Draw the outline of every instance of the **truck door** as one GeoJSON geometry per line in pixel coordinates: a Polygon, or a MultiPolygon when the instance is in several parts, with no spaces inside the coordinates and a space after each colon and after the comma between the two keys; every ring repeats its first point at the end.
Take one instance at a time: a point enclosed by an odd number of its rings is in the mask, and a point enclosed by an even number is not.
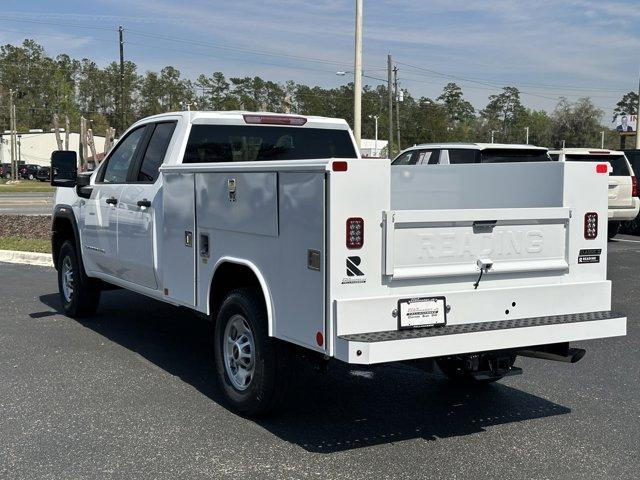
{"type": "Polygon", "coordinates": [[[119,266],[118,262],[117,231],[118,204],[123,187],[127,180],[131,166],[137,150],[144,136],[145,127],[140,127],[130,132],[113,150],[98,173],[90,199],[81,200],[81,228],[83,259],[88,270],[96,271],[118,277],[119,266]]]}
{"type": "Polygon", "coordinates": [[[155,235],[157,212],[162,202],[160,193],[159,168],[163,161],[177,123],[172,121],[153,124],[149,125],[143,146],[132,169],[132,178],[123,188],[118,206],[118,259],[120,266],[119,278],[149,288],[158,289],[154,256],[157,251],[155,235]]]}

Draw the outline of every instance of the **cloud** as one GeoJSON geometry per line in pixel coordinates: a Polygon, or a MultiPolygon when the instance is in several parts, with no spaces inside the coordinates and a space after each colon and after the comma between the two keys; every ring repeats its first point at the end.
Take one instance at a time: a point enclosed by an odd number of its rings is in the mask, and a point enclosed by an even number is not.
{"type": "MultiPolygon", "coordinates": [[[[364,3],[365,24],[364,65],[374,76],[385,77],[386,54],[390,51],[397,60],[460,77],[477,79],[498,85],[523,85],[522,89],[538,95],[527,97],[533,107],[553,105],[554,101],[542,97],[601,95],[603,103],[616,103],[609,98],[635,88],[637,73],[629,60],[630,53],[640,47],[640,32],[634,21],[640,14],[621,1],[569,0],[485,0],[481,2],[452,2],[448,0],[377,0],[364,3]],[[550,87],[546,85],[567,85],[575,88],[550,87]]],[[[42,0],[41,12],[35,17],[77,23],[125,26],[126,51],[145,69],[162,64],[173,64],[190,74],[220,70],[231,75],[249,74],[268,75],[275,80],[292,80],[330,86],[349,80],[334,76],[335,70],[349,70],[353,62],[353,0],[244,0],[240,2],[194,0],[180,3],[168,0],[96,0],[91,14],[70,11],[57,5],[55,10],[42,0]],[[264,55],[260,51],[329,61],[318,62],[264,55]],[[182,38],[184,43],[142,36],[144,32],[182,38]],[[216,47],[224,45],[247,50],[242,52],[216,47]],[[204,42],[197,46],[188,41],[204,42]]],[[[437,96],[443,84],[452,79],[401,66],[400,77],[415,95],[437,96]]],[[[477,106],[483,106],[488,95],[499,89],[458,80],[477,106]]],[[[102,46],[83,53],[89,57],[106,49],[102,46]]],[[[43,43],[50,51],[52,43],[43,38],[43,43]]],[[[54,43],[64,49],[60,39],[54,43]]],[[[9,12],[0,16],[23,14],[9,12]]],[[[82,43],[74,47],[82,51],[82,43]]]]}

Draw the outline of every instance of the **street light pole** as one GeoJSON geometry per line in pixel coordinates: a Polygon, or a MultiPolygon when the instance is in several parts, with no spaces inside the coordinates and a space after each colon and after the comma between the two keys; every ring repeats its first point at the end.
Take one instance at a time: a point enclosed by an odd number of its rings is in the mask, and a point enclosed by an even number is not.
{"type": "Polygon", "coordinates": [[[601,131],[601,149],[604,149],[604,145],[605,131],[601,131]]]}
{"type": "Polygon", "coordinates": [[[638,127],[640,116],[640,76],[639,76],[638,97],[638,107],[636,113],[636,149],[640,149],[640,133],[638,127]]]}
{"type": "Polygon", "coordinates": [[[492,130],[491,131],[491,142],[493,145],[494,141],[494,132],[496,131],[492,130]]]}
{"type": "Polygon", "coordinates": [[[358,149],[360,149],[361,141],[361,106],[362,84],[362,22],[363,16],[362,12],[363,6],[363,0],[356,0],[355,44],[354,79],[354,135],[358,149]]]}
{"type": "Polygon", "coordinates": [[[388,81],[388,86],[387,84],[388,92],[388,145],[387,150],[388,152],[387,157],[392,158],[394,150],[393,147],[393,101],[392,78],[393,73],[392,68],[392,58],[390,53],[387,57],[388,81]]]}
{"type": "Polygon", "coordinates": [[[525,127],[526,131],[526,143],[528,146],[529,142],[529,127],[527,127],[529,126],[525,127]]]}

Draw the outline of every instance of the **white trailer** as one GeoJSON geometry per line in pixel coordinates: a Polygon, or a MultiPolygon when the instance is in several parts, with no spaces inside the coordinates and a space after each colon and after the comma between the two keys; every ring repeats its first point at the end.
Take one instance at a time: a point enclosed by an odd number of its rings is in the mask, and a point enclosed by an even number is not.
{"type": "Polygon", "coordinates": [[[54,159],[54,184],[73,188],[57,188],[53,226],[53,253],[63,302],[68,315],[86,315],[96,310],[101,288],[118,286],[208,315],[215,331],[215,357],[219,379],[232,406],[245,414],[260,414],[276,406],[287,391],[292,362],[302,355],[357,364],[409,361],[429,370],[436,365],[449,377],[472,381],[492,381],[521,371],[513,364],[517,355],[575,362],[585,351],[569,347],[569,342],[626,335],[626,317],[611,311],[611,282],[606,279],[608,166],[556,162],[430,166],[391,166],[388,159],[360,159],[344,120],[244,112],[183,112],[146,118],[131,127],[94,174],[65,178],[64,160],[54,159]]]}

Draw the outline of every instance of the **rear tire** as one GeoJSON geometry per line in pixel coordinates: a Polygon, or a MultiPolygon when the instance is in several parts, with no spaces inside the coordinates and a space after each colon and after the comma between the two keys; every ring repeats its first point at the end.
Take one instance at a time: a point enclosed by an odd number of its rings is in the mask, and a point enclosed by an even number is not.
{"type": "Polygon", "coordinates": [[[221,306],[216,322],[214,336],[214,348],[216,372],[223,392],[232,409],[243,415],[256,416],[267,414],[283,404],[287,396],[294,369],[290,362],[291,356],[289,348],[278,340],[268,336],[268,319],[262,295],[256,289],[242,288],[229,293],[221,306]]]}
{"type": "Polygon", "coordinates": [[[611,221],[609,222],[608,223],[608,239],[612,239],[613,238],[619,233],[620,227],[621,222],[617,221],[611,221]]]}
{"type": "Polygon", "coordinates": [[[95,313],[99,305],[101,291],[96,282],[89,278],[81,271],[75,247],[70,240],[65,241],[60,249],[58,257],[58,281],[59,291],[64,311],[67,316],[75,318],[90,316],[95,313]]]}

